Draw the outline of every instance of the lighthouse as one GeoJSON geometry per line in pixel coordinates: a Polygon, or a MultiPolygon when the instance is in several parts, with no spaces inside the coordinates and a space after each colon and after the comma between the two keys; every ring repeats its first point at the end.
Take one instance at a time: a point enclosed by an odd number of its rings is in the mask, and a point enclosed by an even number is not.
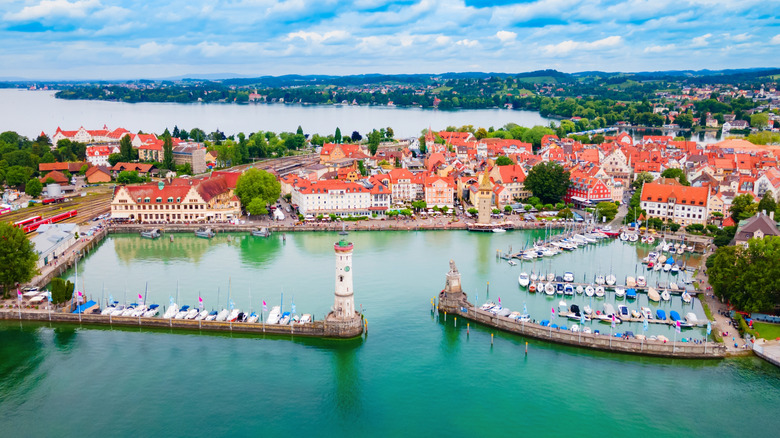
{"type": "Polygon", "coordinates": [[[353,244],[343,239],[334,244],[336,259],[335,302],[333,312],[336,319],[350,319],[355,317],[352,271],[352,258],[353,244]]]}

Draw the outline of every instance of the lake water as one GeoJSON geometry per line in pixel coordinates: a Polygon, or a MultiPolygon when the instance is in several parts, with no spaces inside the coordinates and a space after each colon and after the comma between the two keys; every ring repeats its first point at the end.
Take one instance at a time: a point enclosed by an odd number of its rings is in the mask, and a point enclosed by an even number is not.
{"type": "MultiPolygon", "coordinates": [[[[490,345],[491,329],[472,325],[467,335],[465,321],[441,320],[431,313],[430,301],[443,287],[449,259],[456,261],[469,297],[489,298],[519,311],[526,302],[533,319],[545,318],[560,299],[524,293],[516,283],[520,271],[573,271],[577,279],[612,270],[620,279],[640,271],[637,262],[650,248],[616,241],[598,244],[534,264],[525,263],[512,267],[496,257],[496,250],[519,249],[540,232],[477,233],[445,232],[354,232],[348,237],[354,244],[355,304],[362,305],[369,329],[366,339],[343,341],[292,337],[194,333],[5,322],[0,325],[0,418],[4,429],[18,436],[198,436],[302,433],[317,436],[413,436],[435,434],[458,436],[493,436],[511,431],[538,436],[580,435],[585,436],[773,436],[780,425],[775,409],[780,401],[780,370],[756,358],[705,361],[675,360],[612,354],[549,344],[499,332],[490,345]]],[[[79,264],[79,280],[92,298],[111,295],[120,302],[148,289],[148,301],[166,305],[178,288],[179,304],[196,305],[199,293],[209,308],[225,307],[228,289],[238,308],[259,310],[263,298],[272,306],[283,300],[287,310],[294,299],[298,312],[322,317],[332,306],[335,262],[332,245],[340,237],[335,233],[290,233],[284,243],[278,234],[266,239],[226,233],[210,241],[177,233],[173,244],[165,239],[151,241],[128,235],[113,235],[79,264]]],[[[667,307],[683,309],[678,296],[667,307]]],[[[651,333],[663,333],[666,327],[650,325],[651,333]]],[[[699,304],[692,309],[703,318],[699,304]]]]}
{"type": "Polygon", "coordinates": [[[294,132],[300,124],[306,133],[332,134],[338,126],[345,136],[356,130],[364,135],[374,129],[392,127],[397,138],[419,136],[422,130],[430,127],[442,130],[449,126],[501,127],[510,122],[523,126],[548,125],[552,119],[542,117],[536,112],[493,109],[444,111],[415,108],[399,108],[375,106],[332,106],[265,104],[188,104],[166,103],[125,103],[119,102],[55,99],[53,91],[34,91],[14,89],[0,89],[0,132],[11,130],[33,139],[43,131],[51,137],[58,126],[65,130],[75,130],[82,126],[88,129],[99,129],[106,125],[111,129],[122,127],[132,132],[142,131],[160,133],[175,126],[187,130],[197,127],[208,133],[218,129],[228,135],[260,131],[294,132]]]}

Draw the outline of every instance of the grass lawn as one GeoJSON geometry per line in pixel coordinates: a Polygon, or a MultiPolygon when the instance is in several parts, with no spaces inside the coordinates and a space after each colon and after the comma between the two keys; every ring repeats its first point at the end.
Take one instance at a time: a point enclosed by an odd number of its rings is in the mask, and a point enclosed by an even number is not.
{"type": "Polygon", "coordinates": [[[773,339],[780,338],[780,324],[773,324],[761,322],[753,321],[753,332],[758,332],[758,336],[769,340],[773,339]]]}

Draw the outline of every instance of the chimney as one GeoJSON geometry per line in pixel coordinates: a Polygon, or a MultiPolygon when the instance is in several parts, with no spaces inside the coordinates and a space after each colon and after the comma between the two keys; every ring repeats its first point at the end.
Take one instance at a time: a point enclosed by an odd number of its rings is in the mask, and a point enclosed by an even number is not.
{"type": "Polygon", "coordinates": [[[770,211],[770,212],[769,216],[771,220],[774,220],[774,216],[775,212],[774,211],[770,211]]]}

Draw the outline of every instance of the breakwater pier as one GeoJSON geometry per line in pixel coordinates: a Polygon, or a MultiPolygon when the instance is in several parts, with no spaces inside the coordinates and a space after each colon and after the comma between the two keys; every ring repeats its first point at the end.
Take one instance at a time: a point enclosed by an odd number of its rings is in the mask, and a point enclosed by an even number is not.
{"type": "Polygon", "coordinates": [[[540,340],[578,347],[614,352],[664,357],[699,359],[718,359],[726,356],[726,349],[723,344],[711,342],[698,343],[645,339],[637,337],[615,337],[605,334],[575,332],[494,314],[480,309],[469,301],[467,295],[462,291],[460,274],[454,262],[451,261],[445,287],[438,296],[438,311],[469,320],[504,331],[540,340]]]}

